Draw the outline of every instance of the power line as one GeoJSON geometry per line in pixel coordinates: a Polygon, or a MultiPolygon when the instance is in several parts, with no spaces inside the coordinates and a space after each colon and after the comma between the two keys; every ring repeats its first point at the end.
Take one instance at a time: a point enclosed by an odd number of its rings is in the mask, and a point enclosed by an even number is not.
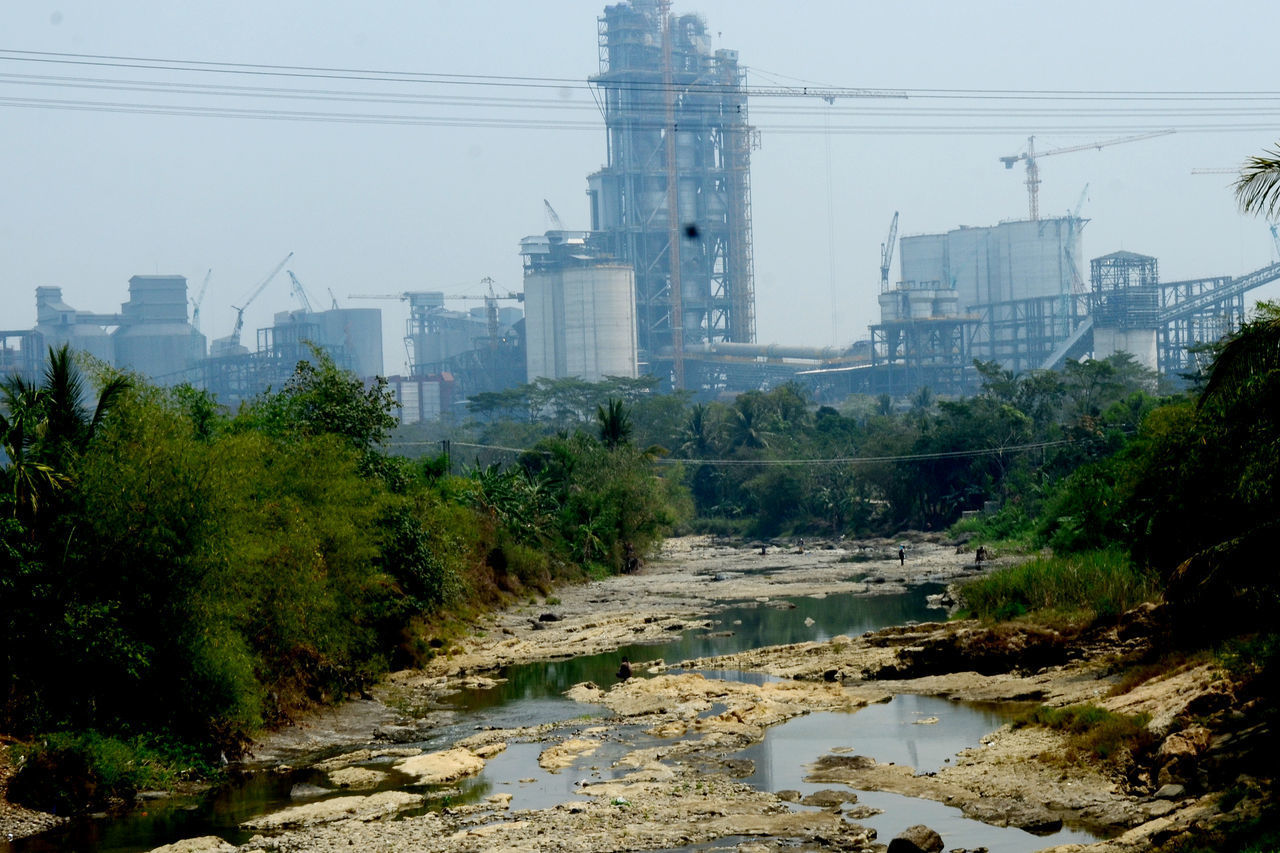
{"type": "MultiPolygon", "coordinates": [[[[766,459],[696,459],[660,458],[655,461],[659,464],[675,465],[680,464],[731,467],[754,466],[816,466],[846,464],[850,465],[926,461],[982,457],[1043,449],[1079,443],[1077,439],[1058,440],[970,450],[944,451],[930,453],[890,455],[869,457],[849,457],[766,459]]],[[[518,448],[496,445],[450,441],[450,446],[503,451],[520,454],[529,452],[546,453],[532,448],[518,448]]],[[[437,445],[440,441],[415,441],[411,442],[391,442],[390,447],[437,445]]]]}

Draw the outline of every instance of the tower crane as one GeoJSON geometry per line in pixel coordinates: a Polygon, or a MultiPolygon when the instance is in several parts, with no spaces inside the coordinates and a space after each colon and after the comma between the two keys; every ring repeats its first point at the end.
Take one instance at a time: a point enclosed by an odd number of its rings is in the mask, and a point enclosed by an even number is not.
{"type": "Polygon", "coordinates": [[[373,295],[353,294],[348,297],[354,299],[368,299],[410,301],[413,305],[414,299],[430,295],[439,300],[454,300],[483,301],[485,305],[488,336],[490,348],[496,349],[499,341],[499,328],[497,310],[497,301],[524,301],[524,292],[508,291],[504,296],[495,291],[495,281],[487,276],[479,282],[487,286],[487,292],[483,294],[445,294],[441,292],[417,291],[404,292],[397,294],[379,294],[373,295]]]}
{"type": "Polygon", "coordinates": [[[881,294],[889,291],[889,275],[893,251],[897,236],[899,216],[899,212],[895,210],[886,241],[881,246],[880,282],[881,294]]]}
{"type": "Polygon", "coordinates": [[[279,273],[293,256],[294,252],[290,252],[268,275],[257,284],[252,292],[241,307],[231,306],[237,310],[237,316],[231,334],[225,338],[214,341],[215,347],[219,354],[226,354],[240,347],[240,335],[243,325],[243,313],[263,291],[266,287],[279,273]]]}
{"type": "Polygon", "coordinates": [[[291,290],[307,314],[314,313],[309,297],[302,284],[292,270],[285,270],[291,281],[291,290]]]}
{"type": "Polygon", "coordinates": [[[1064,147],[1036,153],[1034,146],[1035,136],[1028,137],[1026,151],[1015,155],[1003,156],[998,159],[1010,170],[1018,161],[1026,161],[1026,183],[1029,199],[1029,217],[1031,221],[1038,221],[1038,187],[1040,183],[1037,160],[1042,157],[1092,149],[1100,149],[1107,146],[1143,140],[1174,133],[1173,128],[1087,144],[1064,147]]]}
{"type": "Polygon", "coordinates": [[[204,278],[197,295],[192,301],[193,308],[192,313],[192,325],[198,332],[200,329],[200,309],[211,278],[212,270],[211,267],[207,272],[204,278]]]}

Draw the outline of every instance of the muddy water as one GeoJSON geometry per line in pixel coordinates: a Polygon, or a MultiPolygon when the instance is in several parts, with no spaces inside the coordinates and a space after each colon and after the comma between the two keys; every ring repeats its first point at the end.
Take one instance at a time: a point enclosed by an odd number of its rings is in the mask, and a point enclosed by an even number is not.
{"type": "MultiPolygon", "coordinates": [[[[608,689],[623,655],[638,663],[662,659],[671,665],[682,660],[787,643],[824,640],[840,634],[853,635],[888,626],[932,619],[940,614],[925,608],[925,596],[941,589],[933,584],[902,594],[860,597],[846,595],[734,604],[707,617],[713,624],[675,633],[667,644],[625,647],[612,652],[508,667],[501,674],[505,680],[492,689],[463,691],[450,700],[458,716],[420,746],[436,749],[484,727],[510,728],[581,718],[583,728],[595,724],[591,717],[605,711],[568,700],[560,694],[573,685],[588,680],[608,689]]],[[[908,695],[854,714],[813,714],[772,729],[764,741],[743,754],[755,761],[756,773],[749,781],[764,790],[798,789],[805,793],[818,787],[802,782],[806,764],[834,748],[846,748],[887,761],[910,764],[922,771],[934,768],[1005,721],[999,712],[908,695]],[[910,725],[923,715],[939,717],[937,725],[910,725]]],[[[224,786],[200,800],[157,801],[121,818],[81,820],[59,833],[16,842],[7,847],[13,853],[75,850],[90,853],[135,853],[185,837],[215,833],[236,844],[248,840],[237,824],[250,817],[297,803],[289,797],[293,785],[322,783],[321,775],[301,768],[284,774],[256,774],[224,786]]],[[[574,798],[578,782],[614,777],[610,764],[627,751],[659,742],[641,731],[624,727],[613,731],[601,750],[559,773],[544,772],[536,762],[544,743],[515,743],[490,761],[481,775],[460,785],[464,801],[493,793],[511,793],[513,809],[545,808],[574,798]]],[[[986,846],[993,850],[1034,850],[1047,842],[1016,830],[1000,830],[962,819],[954,808],[884,794],[859,794],[863,802],[885,809],[886,815],[868,820],[886,840],[908,823],[935,822],[950,846],[986,846]],[[1007,832],[1024,837],[1005,840],[1007,832]]],[[[715,673],[719,677],[754,680],[766,678],[755,674],[715,673]]],[[[1054,836],[1056,844],[1079,839],[1073,833],[1054,836]]]]}

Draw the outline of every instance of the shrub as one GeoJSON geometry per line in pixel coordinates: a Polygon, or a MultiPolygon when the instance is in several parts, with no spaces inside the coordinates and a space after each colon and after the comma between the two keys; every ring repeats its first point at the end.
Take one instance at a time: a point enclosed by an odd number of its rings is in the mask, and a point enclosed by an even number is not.
{"type": "Polygon", "coordinates": [[[1068,735],[1066,759],[1070,761],[1086,761],[1091,759],[1107,763],[1116,763],[1128,755],[1138,756],[1153,747],[1157,740],[1147,727],[1149,716],[1144,714],[1131,716],[1114,713],[1090,704],[1055,708],[1041,706],[1017,718],[1012,724],[1014,729],[1034,725],[1064,732],[1068,735]]]}

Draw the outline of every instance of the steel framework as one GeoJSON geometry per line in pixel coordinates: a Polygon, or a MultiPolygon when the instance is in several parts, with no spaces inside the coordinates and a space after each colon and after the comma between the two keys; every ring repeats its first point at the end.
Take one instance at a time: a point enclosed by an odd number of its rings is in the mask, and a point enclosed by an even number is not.
{"type": "Polygon", "coordinates": [[[665,27],[664,5],[652,0],[637,0],[607,7],[599,22],[600,73],[591,77],[607,130],[607,166],[590,177],[593,230],[608,233],[610,253],[635,267],[639,358],[654,373],[659,361],[669,358],[678,366],[686,348],[704,342],[754,342],[755,333],[749,156],[757,137],[748,120],[745,72],[739,67],[736,50],[710,50],[705,22],[695,14],[673,17],[665,27]]]}

